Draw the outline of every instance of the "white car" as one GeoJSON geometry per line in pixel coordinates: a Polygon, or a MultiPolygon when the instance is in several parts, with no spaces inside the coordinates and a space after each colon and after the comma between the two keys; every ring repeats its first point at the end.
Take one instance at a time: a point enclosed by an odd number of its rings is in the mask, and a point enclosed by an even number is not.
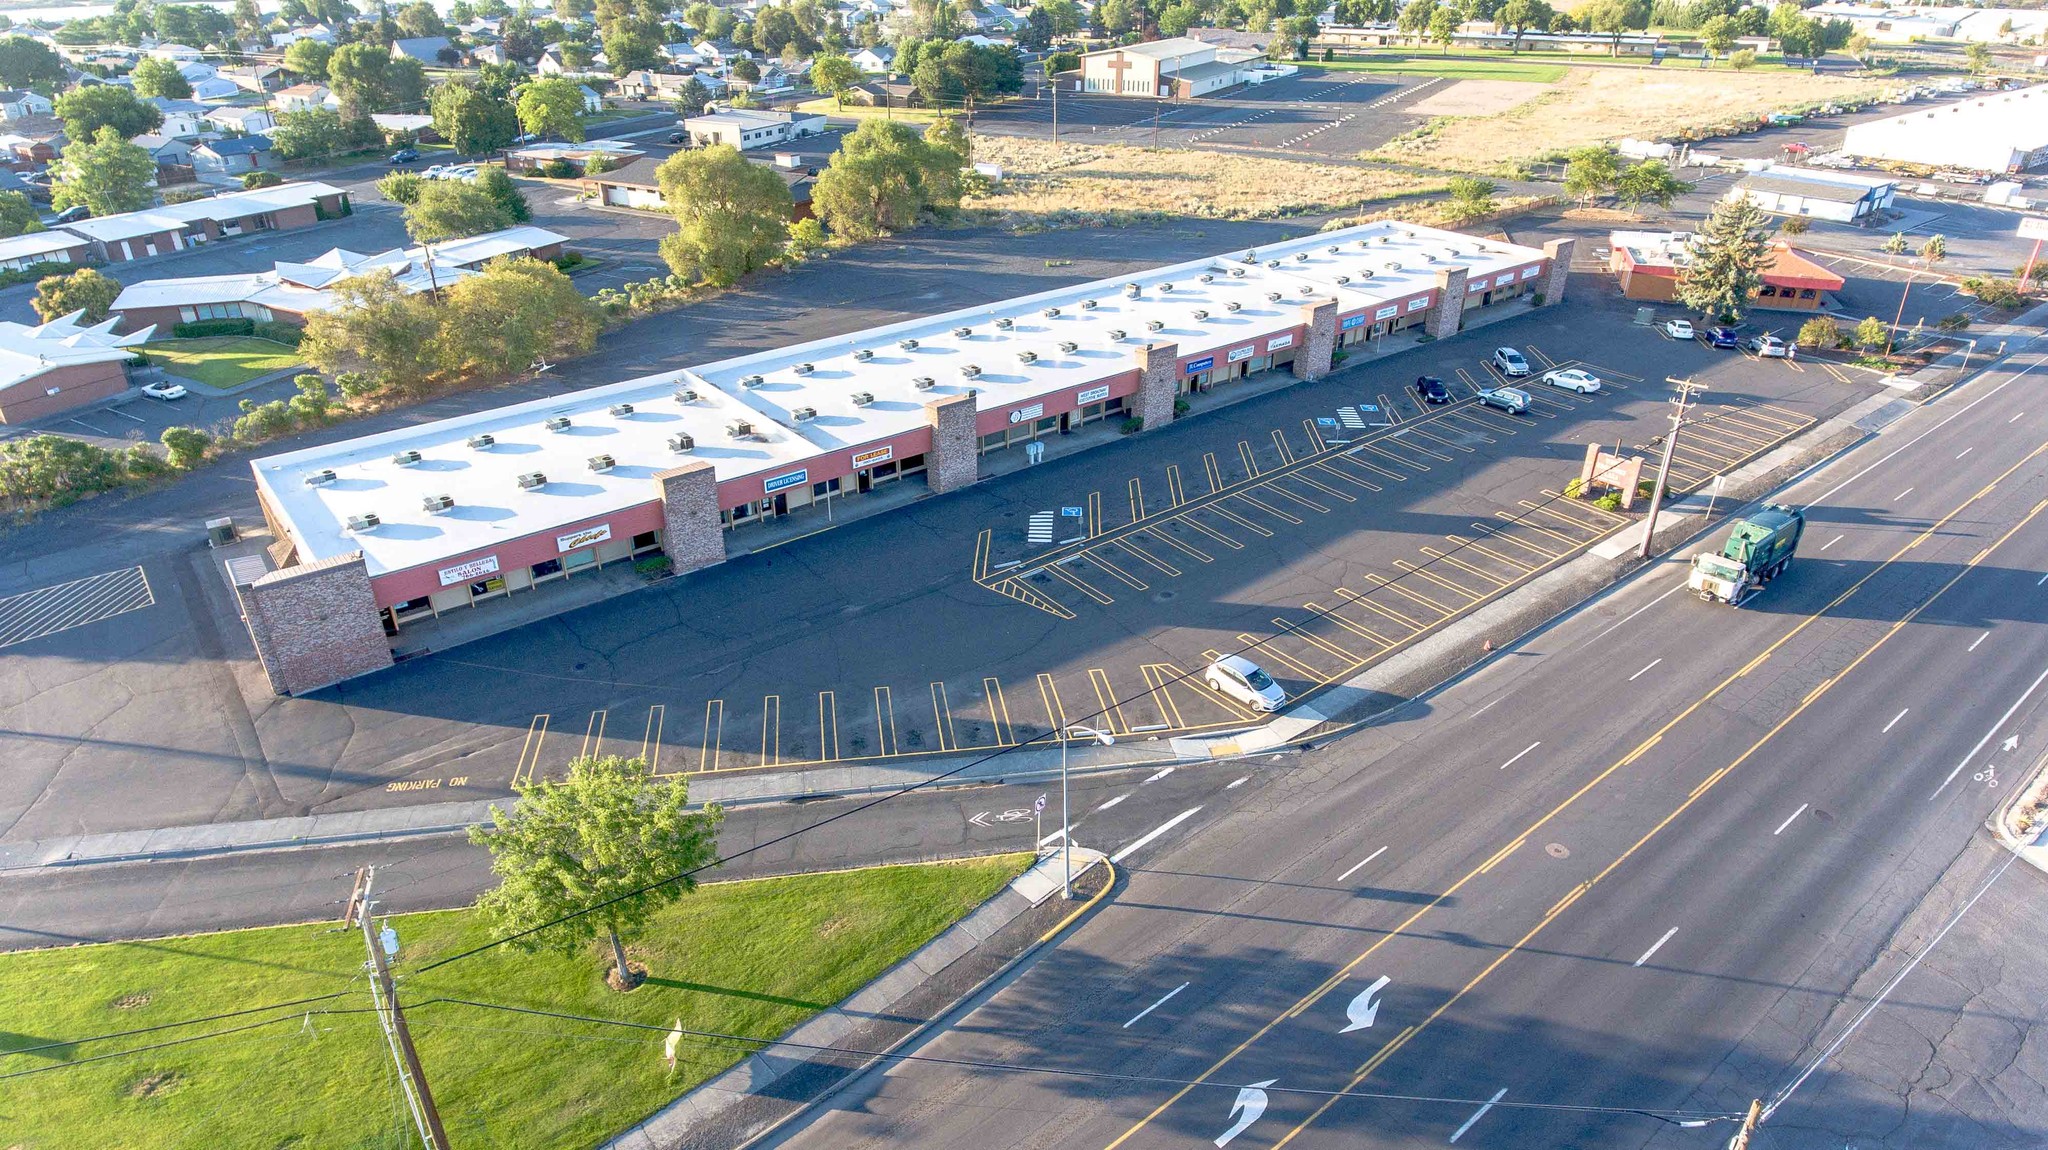
{"type": "Polygon", "coordinates": [[[1530,369],[1526,360],[1518,350],[1510,347],[1500,347],[1493,352],[1491,362],[1501,373],[1510,378],[1523,377],[1530,375],[1530,369]]]}
{"type": "Polygon", "coordinates": [[[1229,655],[1210,664],[1205,673],[1205,681],[1211,689],[1256,711],[1275,712],[1285,705],[1287,698],[1286,691],[1255,663],[1241,656],[1229,655]]]}
{"type": "Polygon", "coordinates": [[[180,399],[188,395],[188,389],[181,385],[167,382],[152,382],[142,386],[141,390],[144,395],[151,398],[168,401],[180,399]]]}
{"type": "Polygon", "coordinates": [[[1560,368],[1545,373],[1540,380],[1547,385],[1581,394],[1592,394],[1601,390],[1601,381],[1591,373],[1578,368],[1560,368]]]}
{"type": "Polygon", "coordinates": [[[449,168],[442,173],[441,179],[453,180],[470,183],[474,183],[478,177],[478,169],[473,166],[459,166],[449,168]]]}
{"type": "Polygon", "coordinates": [[[1790,358],[1791,350],[1787,344],[1775,335],[1762,334],[1750,338],[1745,345],[1748,351],[1761,358],[1790,358]]]}
{"type": "Polygon", "coordinates": [[[1695,339],[1695,332],[1689,320],[1683,319],[1674,319],[1668,321],[1663,325],[1663,329],[1668,336],[1675,340],[1685,340],[1689,341],[1695,339]]]}
{"type": "Polygon", "coordinates": [[[448,169],[445,165],[436,164],[421,170],[418,174],[422,180],[437,180],[442,178],[448,169]]]}

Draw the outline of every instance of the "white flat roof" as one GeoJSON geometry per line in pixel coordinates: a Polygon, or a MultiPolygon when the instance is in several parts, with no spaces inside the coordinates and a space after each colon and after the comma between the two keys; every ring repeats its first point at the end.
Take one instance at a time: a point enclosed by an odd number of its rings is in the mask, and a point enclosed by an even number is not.
{"type": "Polygon", "coordinates": [[[77,236],[61,230],[25,234],[0,239],[0,262],[33,257],[85,246],[85,242],[77,236]]]}
{"type": "Polygon", "coordinates": [[[1335,297],[1340,314],[1366,312],[1424,297],[1443,268],[1465,267],[1472,283],[1538,265],[1546,257],[1536,249],[1398,222],[1384,221],[1223,255],[715,362],[702,366],[255,461],[256,476],[307,561],[363,549],[372,575],[427,564],[655,499],[649,477],[690,457],[712,460],[719,481],[787,471],[831,453],[927,428],[926,401],[973,390],[980,411],[1003,409],[1116,376],[1137,366],[1136,352],[1150,341],[1173,341],[1184,359],[1299,326],[1308,303],[1335,297]],[[340,525],[368,510],[384,519],[377,532],[351,537],[340,525]],[[454,496],[458,512],[436,516],[421,511],[421,498],[435,493],[454,496]],[[692,457],[673,454],[665,440],[677,430],[692,433],[698,445],[692,457]],[[537,469],[552,480],[543,492],[519,492],[514,477],[537,469]],[[746,418],[767,438],[735,441],[725,431],[733,418],[746,418]],[[609,474],[591,474],[585,459],[602,451],[620,462],[609,474]],[[419,449],[427,460],[413,468],[391,465],[392,453],[419,449]],[[483,431],[499,437],[490,452],[472,452],[464,441],[483,431]],[[337,483],[308,488],[302,476],[326,468],[337,471],[337,483]],[[569,432],[546,432],[540,422],[559,413],[574,422],[569,432]],[[698,392],[698,402],[680,406],[669,395],[680,384],[698,392]],[[620,401],[635,405],[635,415],[620,419],[606,411],[620,401]]]}
{"type": "Polygon", "coordinates": [[[1850,127],[1845,134],[1845,149],[1853,153],[1859,143],[1869,141],[1897,146],[1902,143],[1937,142],[1952,148],[1987,146],[2031,152],[2048,146],[2048,85],[2036,85],[1912,111],[1850,127]]]}
{"type": "Polygon", "coordinates": [[[67,230],[104,242],[170,231],[180,231],[196,221],[237,219],[254,214],[308,205],[323,197],[345,194],[343,189],[321,182],[298,182],[240,191],[188,202],[77,221],[63,226],[67,230]]]}

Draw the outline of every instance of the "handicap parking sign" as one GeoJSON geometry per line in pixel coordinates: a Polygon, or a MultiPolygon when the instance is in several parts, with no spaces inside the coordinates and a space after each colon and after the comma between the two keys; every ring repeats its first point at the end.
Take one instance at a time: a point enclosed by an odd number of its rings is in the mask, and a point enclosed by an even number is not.
{"type": "Polygon", "coordinates": [[[1364,403],[1360,403],[1357,408],[1364,413],[1374,413],[1380,410],[1377,404],[1364,403]]]}
{"type": "Polygon", "coordinates": [[[1338,426],[1338,420],[1333,417],[1317,417],[1316,423],[1319,427],[1328,428],[1333,428],[1338,426]]]}
{"type": "Polygon", "coordinates": [[[1060,513],[1065,517],[1083,517],[1085,513],[1084,508],[1076,506],[1064,506],[1060,513]]]}

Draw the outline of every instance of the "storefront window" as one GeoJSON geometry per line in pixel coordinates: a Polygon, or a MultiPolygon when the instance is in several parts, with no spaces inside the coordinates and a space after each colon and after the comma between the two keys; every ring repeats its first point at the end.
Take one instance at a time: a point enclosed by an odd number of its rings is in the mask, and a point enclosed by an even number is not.
{"type": "Polygon", "coordinates": [[[431,600],[426,597],[419,597],[397,604],[391,608],[395,616],[404,618],[431,610],[431,600]]]}
{"type": "Polygon", "coordinates": [[[632,551],[637,552],[658,548],[658,534],[652,531],[635,534],[632,540],[632,551]]]}
{"type": "Polygon", "coordinates": [[[577,569],[593,565],[596,561],[596,554],[595,549],[585,549],[580,551],[572,552],[561,557],[561,564],[566,570],[573,571],[577,569]]]}
{"type": "Polygon", "coordinates": [[[564,571],[560,559],[547,559],[531,566],[532,576],[536,582],[558,576],[564,571]]]}
{"type": "Polygon", "coordinates": [[[504,593],[506,586],[502,577],[494,577],[487,580],[472,583],[469,587],[472,600],[492,597],[504,593]]]}

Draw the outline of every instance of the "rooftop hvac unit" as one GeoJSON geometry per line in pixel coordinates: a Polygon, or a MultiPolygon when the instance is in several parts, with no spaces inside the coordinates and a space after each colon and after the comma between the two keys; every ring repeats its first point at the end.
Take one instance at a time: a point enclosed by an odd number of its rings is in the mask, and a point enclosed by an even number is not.
{"type": "Polygon", "coordinates": [[[494,435],[485,433],[470,436],[467,441],[467,446],[473,449],[482,450],[491,448],[496,442],[494,435]]]}
{"type": "Polygon", "coordinates": [[[1297,262],[1306,262],[1309,258],[1308,254],[1304,252],[1305,253],[1296,253],[1293,259],[1297,262]]]}
{"type": "Polygon", "coordinates": [[[1370,280],[1376,274],[1370,269],[1363,269],[1358,274],[1358,278],[1362,280],[1370,280]]]}
{"type": "Polygon", "coordinates": [[[697,402],[698,394],[691,388],[679,388],[674,393],[674,397],[677,402],[683,404],[691,404],[697,402]]]}
{"type": "Polygon", "coordinates": [[[757,388],[761,386],[765,383],[764,377],[759,374],[750,374],[741,378],[740,385],[744,388],[757,388]]]}
{"type": "Polygon", "coordinates": [[[1192,312],[1192,318],[1198,322],[1205,321],[1210,317],[1210,313],[1205,309],[1197,309],[1192,312]]]}
{"type": "Polygon", "coordinates": [[[1154,332],[1161,331],[1165,326],[1163,321],[1157,320],[1152,320],[1147,322],[1147,329],[1154,332]]]}
{"type": "Polygon", "coordinates": [[[1283,298],[1280,292],[1268,292],[1266,297],[1269,302],[1278,302],[1283,298]]]}
{"type": "Polygon", "coordinates": [[[1245,270],[1240,267],[1235,267],[1230,270],[1230,275],[1234,278],[1243,278],[1245,274],[1245,270]]]}
{"type": "Polygon", "coordinates": [[[1111,329],[1106,333],[1111,342],[1120,341],[1126,337],[1126,332],[1122,329],[1111,329]]]}
{"type": "Polygon", "coordinates": [[[1125,295],[1132,298],[1136,298],[1142,294],[1142,286],[1135,282],[1129,282],[1124,285],[1122,289],[1125,295]]]}
{"type": "Polygon", "coordinates": [[[755,433],[753,425],[748,420],[733,420],[726,426],[729,437],[742,439],[752,437],[755,433]]]}
{"type": "Polygon", "coordinates": [[[1445,254],[1447,258],[1455,259],[1461,257],[1463,253],[1461,249],[1452,246],[1445,249],[1445,254]]]}
{"type": "Polygon", "coordinates": [[[912,381],[912,386],[918,390],[930,390],[936,386],[936,381],[933,377],[927,376],[915,377],[912,381]]]}
{"type": "Polygon", "coordinates": [[[307,474],[304,478],[305,486],[314,487],[324,486],[333,483],[336,479],[336,473],[330,469],[323,469],[307,474]]]}
{"type": "Polygon", "coordinates": [[[1432,263],[1437,262],[1438,257],[1433,253],[1424,253],[1423,258],[1425,263],[1432,263]]]}
{"type": "Polygon", "coordinates": [[[1078,351],[1078,343],[1071,341],[1061,341],[1058,345],[1061,351],[1064,353],[1070,354],[1078,351]]]}
{"type": "Polygon", "coordinates": [[[608,414],[613,417],[622,418],[632,416],[636,410],[631,403],[620,403],[609,406],[608,414]]]}
{"type": "Polygon", "coordinates": [[[210,547],[217,548],[231,545],[237,541],[238,535],[232,517],[219,517],[204,521],[210,547]]]}
{"type": "Polygon", "coordinates": [[[1281,266],[1281,262],[1277,259],[1268,260],[1265,266],[1270,269],[1277,269],[1281,266]]]}
{"type": "Polygon", "coordinates": [[[971,328],[963,326],[952,329],[952,335],[957,338],[964,339],[971,338],[973,332],[971,328]]]}
{"type": "Polygon", "coordinates": [[[537,489],[545,485],[547,481],[545,474],[537,471],[520,474],[517,478],[517,484],[520,489],[525,490],[537,489]]]}
{"type": "Polygon", "coordinates": [[[793,365],[792,371],[799,376],[806,376],[810,374],[815,370],[814,365],[808,362],[804,362],[793,365]]]}
{"type": "Polygon", "coordinates": [[[1174,285],[1170,282],[1163,282],[1158,285],[1158,290],[1163,294],[1171,293],[1174,289],[1174,285]]]}
{"type": "Polygon", "coordinates": [[[1017,357],[1020,362],[1027,364],[1035,363],[1038,358],[1038,354],[1034,351],[1026,350],[1018,353],[1017,357]]]}
{"type": "Polygon", "coordinates": [[[815,419],[818,413],[814,407],[806,406],[793,409],[790,414],[796,422],[805,422],[815,419]]]}
{"type": "Polygon", "coordinates": [[[1417,238],[1417,233],[1411,229],[1403,229],[1402,234],[1405,238],[1412,239],[1417,238]]]}
{"type": "Polygon", "coordinates": [[[860,349],[853,352],[853,357],[856,362],[866,362],[872,360],[874,353],[871,349],[860,349]]]}
{"type": "Polygon", "coordinates": [[[587,459],[587,466],[593,473],[604,473],[610,471],[616,466],[616,458],[606,453],[592,456],[587,459]]]}
{"type": "Polygon", "coordinates": [[[1007,317],[996,319],[994,326],[999,330],[1006,331],[1014,330],[1014,320],[1007,317]]]}
{"type": "Polygon", "coordinates": [[[1227,311],[1234,312],[1241,310],[1242,305],[1239,301],[1231,300],[1224,305],[1227,311]]]}
{"type": "Polygon", "coordinates": [[[1352,283],[1350,275],[1339,275],[1335,277],[1335,282],[1340,285],[1344,285],[1352,283]]]}
{"type": "Polygon", "coordinates": [[[1198,276],[1198,282],[1205,284],[1211,283],[1215,280],[1213,275],[1205,272],[1198,276]]]}
{"type": "Polygon", "coordinates": [[[1398,272],[1402,270],[1402,264],[1398,262],[1390,262],[1385,265],[1386,270],[1390,272],[1398,272]]]}
{"type": "Polygon", "coordinates": [[[439,513],[447,511],[454,507],[454,501],[451,496],[444,494],[425,496],[422,501],[423,510],[429,513],[439,513]]]}
{"type": "Polygon", "coordinates": [[[1098,301],[1094,299],[1090,298],[1081,300],[1079,305],[1082,310],[1086,311],[1098,308],[1098,301]]]}
{"type": "Polygon", "coordinates": [[[898,345],[901,350],[908,351],[914,351],[918,349],[920,345],[919,340],[912,338],[907,338],[899,341],[898,345]]]}
{"type": "Polygon", "coordinates": [[[1339,245],[1330,245],[1327,249],[1328,253],[1333,255],[1340,254],[1341,249],[1339,245]]]}
{"type": "Polygon", "coordinates": [[[1369,246],[1372,241],[1368,238],[1361,238],[1356,241],[1356,246],[1360,248],[1365,248],[1369,246]]]}
{"type": "Polygon", "coordinates": [[[404,450],[394,454],[391,460],[393,464],[403,467],[415,465],[421,461],[422,457],[420,452],[416,450],[404,450]]]}
{"type": "Polygon", "coordinates": [[[977,378],[981,373],[981,369],[978,365],[970,364],[966,364],[959,367],[959,372],[963,377],[970,378],[977,378]]]}
{"type": "Polygon", "coordinates": [[[548,418],[544,423],[544,427],[551,432],[559,432],[568,429],[571,425],[571,420],[563,415],[548,418]]]}
{"type": "Polygon", "coordinates": [[[670,450],[677,453],[687,453],[693,451],[695,444],[694,437],[687,433],[678,433],[667,437],[667,443],[670,450]]]}
{"type": "Polygon", "coordinates": [[[853,404],[858,407],[864,407],[875,403],[875,397],[872,392],[858,391],[851,394],[850,399],[853,404]]]}
{"type": "Polygon", "coordinates": [[[1043,310],[1042,314],[1047,318],[1058,318],[1061,314],[1061,309],[1057,307],[1048,307],[1043,310]]]}
{"type": "Polygon", "coordinates": [[[1387,235],[1382,235],[1377,238],[1377,242],[1383,245],[1391,243],[1391,236],[1387,235]]]}
{"type": "Polygon", "coordinates": [[[349,516],[347,520],[347,527],[350,532],[366,532],[374,530],[381,525],[381,519],[377,514],[367,512],[362,514],[349,516]]]}

